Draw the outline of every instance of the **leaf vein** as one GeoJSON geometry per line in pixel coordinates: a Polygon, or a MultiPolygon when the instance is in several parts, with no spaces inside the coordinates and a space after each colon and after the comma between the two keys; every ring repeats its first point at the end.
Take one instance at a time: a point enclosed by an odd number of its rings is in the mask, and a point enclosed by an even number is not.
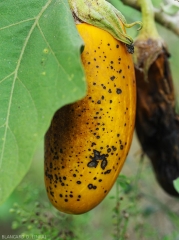
{"type": "Polygon", "coordinates": [[[30,18],[25,20],[24,20],[11,24],[4,27],[1,27],[0,30],[3,30],[17,25],[30,21],[35,20],[35,18],[30,18]]]}
{"type": "Polygon", "coordinates": [[[1,80],[0,79],[0,84],[7,79],[12,75],[15,73],[13,72],[11,73],[5,77],[1,80]]]}

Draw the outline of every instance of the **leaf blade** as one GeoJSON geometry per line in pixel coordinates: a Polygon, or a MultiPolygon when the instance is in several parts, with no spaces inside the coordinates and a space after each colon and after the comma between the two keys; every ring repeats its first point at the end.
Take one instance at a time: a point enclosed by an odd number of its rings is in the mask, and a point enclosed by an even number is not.
{"type": "Polygon", "coordinates": [[[29,168],[33,154],[38,143],[42,138],[46,130],[55,111],[62,106],[75,101],[83,97],[86,92],[86,86],[84,76],[84,71],[81,64],[80,55],[80,49],[83,43],[76,30],[67,1],[61,0],[57,1],[53,0],[40,1],[37,5],[36,0],[28,1],[17,0],[16,5],[23,10],[21,16],[17,13],[12,16],[12,9],[9,11],[10,3],[15,6],[11,1],[0,3],[0,10],[0,15],[3,15],[5,20],[1,22],[0,29],[0,37],[2,50],[0,54],[0,65],[3,70],[0,74],[0,102],[2,107],[0,111],[0,203],[4,202],[14,188],[18,184],[29,168]],[[28,8],[27,15],[23,12],[28,8]]]}

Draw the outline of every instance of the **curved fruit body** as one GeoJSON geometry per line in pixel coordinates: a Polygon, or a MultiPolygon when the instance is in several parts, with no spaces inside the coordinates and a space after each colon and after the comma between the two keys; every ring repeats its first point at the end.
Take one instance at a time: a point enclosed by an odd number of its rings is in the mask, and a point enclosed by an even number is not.
{"type": "Polygon", "coordinates": [[[107,194],[113,185],[123,165],[129,150],[132,139],[135,121],[136,99],[136,87],[133,63],[131,55],[127,51],[125,44],[118,41],[105,31],[90,25],[84,23],[76,26],[85,43],[85,48],[82,54],[82,60],[86,74],[88,89],[87,97],[75,103],[65,106],[56,112],[53,119],[50,127],[45,136],[45,182],[48,196],[53,205],[58,209],[63,212],[75,214],[80,214],[90,210],[100,203],[107,194]]]}

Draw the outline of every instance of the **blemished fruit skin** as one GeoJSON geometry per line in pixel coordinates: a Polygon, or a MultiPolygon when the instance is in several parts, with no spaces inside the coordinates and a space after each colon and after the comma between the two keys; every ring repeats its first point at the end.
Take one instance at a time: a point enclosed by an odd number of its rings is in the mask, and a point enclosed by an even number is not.
{"type": "Polygon", "coordinates": [[[132,140],[135,122],[136,100],[136,86],[133,62],[132,57],[128,52],[125,44],[116,40],[107,32],[91,25],[83,23],[76,26],[85,44],[85,47],[81,57],[85,71],[88,87],[88,91],[86,97],[81,100],[63,107],[56,112],[52,120],[51,125],[46,134],[45,139],[45,183],[48,196],[52,204],[59,210],[66,213],[75,214],[82,214],[92,209],[100,203],[109,192],[113,185],[126,159],[132,140]]]}
{"type": "Polygon", "coordinates": [[[170,55],[166,47],[158,43],[160,40],[154,40],[149,38],[145,40],[138,39],[135,43],[136,50],[139,49],[138,54],[138,60],[135,65],[135,70],[137,86],[137,98],[136,121],[136,131],[138,139],[144,153],[148,156],[154,171],[157,181],[165,192],[171,196],[175,197],[179,197],[179,194],[175,188],[173,181],[179,177],[179,116],[176,112],[176,100],[174,84],[171,71],[170,62],[168,59],[170,55]],[[154,59],[148,68],[146,81],[144,73],[145,66],[142,64],[147,62],[149,58],[154,59]]]}

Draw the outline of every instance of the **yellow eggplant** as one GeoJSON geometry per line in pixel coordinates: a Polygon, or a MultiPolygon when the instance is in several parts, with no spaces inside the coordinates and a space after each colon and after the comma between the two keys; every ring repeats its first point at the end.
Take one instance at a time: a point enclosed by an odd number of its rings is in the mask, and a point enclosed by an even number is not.
{"type": "Polygon", "coordinates": [[[88,87],[88,91],[85,98],[72,104],[67,105],[58,110],[54,116],[45,137],[45,182],[48,196],[53,205],[62,212],[74,214],[79,214],[84,213],[92,209],[100,203],[109,192],[115,182],[128,154],[132,139],[135,122],[136,100],[136,86],[133,62],[125,44],[117,40],[107,32],[103,30],[88,24],[83,23],[76,26],[85,44],[84,50],[81,56],[86,75],[88,87]]]}

